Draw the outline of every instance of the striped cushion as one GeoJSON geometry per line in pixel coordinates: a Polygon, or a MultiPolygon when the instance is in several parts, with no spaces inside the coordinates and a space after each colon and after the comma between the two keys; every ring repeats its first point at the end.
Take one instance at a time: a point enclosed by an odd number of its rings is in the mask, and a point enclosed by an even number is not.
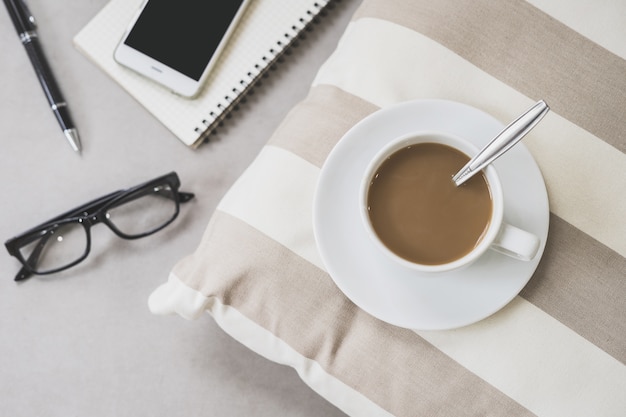
{"type": "Polygon", "coordinates": [[[496,416],[626,416],[626,177],[626,2],[615,0],[506,0],[495,2],[484,0],[364,0],[333,54],[320,69],[307,98],[290,112],[261,152],[220,203],[197,250],[174,266],[168,281],[154,291],[149,301],[153,313],[177,313],[189,319],[208,311],[226,332],[267,359],[292,366],[309,386],[350,415],[411,416],[491,415],[496,416]],[[508,306],[481,322],[455,330],[425,332],[395,327],[372,317],[350,302],[330,279],[317,250],[312,230],[312,202],[317,179],[327,154],[352,125],[383,106],[415,98],[440,98],[462,102],[484,110],[505,123],[539,99],[545,99],[553,110],[524,141],[544,175],[550,199],[550,231],[543,259],[528,285],[508,306]]]}

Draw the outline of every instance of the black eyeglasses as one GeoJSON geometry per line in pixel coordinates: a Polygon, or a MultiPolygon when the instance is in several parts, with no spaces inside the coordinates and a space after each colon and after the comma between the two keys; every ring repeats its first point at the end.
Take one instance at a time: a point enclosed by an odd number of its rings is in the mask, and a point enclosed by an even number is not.
{"type": "Polygon", "coordinates": [[[192,199],[194,194],[179,191],[180,183],[177,173],[173,172],[131,188],[117,191],[87,203],[52,219],[5,242],[8,252],[24,265],[15,277],[16,281],[25,280],[34,274],[41,275],[54,273],[71,267],[83,261],[88,255],[91,247],[90,228],[96,224],[103,222],[118,236],[125,239],[135,239],[144,237],[163,229],[177,217],[179,212],[179,205],[192,199]]]}

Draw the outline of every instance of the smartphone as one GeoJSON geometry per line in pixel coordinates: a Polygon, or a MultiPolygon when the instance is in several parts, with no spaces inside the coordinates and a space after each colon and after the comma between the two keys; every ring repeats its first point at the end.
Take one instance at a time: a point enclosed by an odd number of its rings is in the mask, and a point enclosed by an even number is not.
{"type": "Polygon", "coordinates": [[[119,63],[163,85],[178,94],[191,98],[197,95],[202,85],[241,17],[250,0],[211,1],[207,0],[147,0],[139,10],[114,52],[114,59],[119,63]]]}

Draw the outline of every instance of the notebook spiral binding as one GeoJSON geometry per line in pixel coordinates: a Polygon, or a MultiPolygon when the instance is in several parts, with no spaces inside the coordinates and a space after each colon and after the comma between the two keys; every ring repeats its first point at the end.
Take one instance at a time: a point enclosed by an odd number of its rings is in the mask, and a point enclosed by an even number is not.
{"type": "Polygon", "coordinates": [[[232,88],[232,95],[226,95],[222,102],[218,103],[202,122],[203,127],[195,127],[194,131],[200,135],[199,141],[208,142],[210,133],[215,133],[216,128],[221,125],[224,120],[230,117],[231,113],[238,105],[251,91],[258,83],[289,49],[295,45],[300,38],[302,38],[305,31],[310,31],[313,25],[318,22],[318,16],[324,13],[328,8],[332,8],[339,0],[321,0],[313,4],[315,11],[307,10],[306,15],[299,18],[298,27],[295,23],[291,28],[291,31],[284,32],[284,39],[278,39],[273,47],[269,49],[266,54],[261,57],[259,62],[248,72],[244,78],[239,81],[239,85],[232,88]]]}

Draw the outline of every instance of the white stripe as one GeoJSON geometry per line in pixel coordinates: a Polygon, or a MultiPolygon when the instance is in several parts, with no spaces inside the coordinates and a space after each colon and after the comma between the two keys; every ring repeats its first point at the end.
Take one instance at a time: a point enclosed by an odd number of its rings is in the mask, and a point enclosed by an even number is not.
{"type": "Polygon", "coordinates": [[[621,57],[626,59],[626,2],[622,0],[526,0],[531,4],[608,50],[621,57]]]}
{"type": "Polygon", "coordinates": [[[240,219],[259,230],[318,267],[323,269],[323,263],[317,250],[312,230],[312,217],[313,197],[319,173],[319,168],[284,149],[272,146],[265,146],[257,157],[229,191],[218,205],[218,209],[240,219]]]}
{"type": "Polygon", "coordinates": [[[463,366],[494,386],[538,416],[560,416],[567,417],[608,416],[623,417],[626,412],[626,396],[623,391],[626,386],[626,366],[593,345],[524,299],[518,297],[498,313],[474,325],[450,331],[426,332],[421,331],[417,333],[463,366]]]}
{"type": "MultiPolygon", "coordinates": [[[[363,18],[350,24],[339,44],[337,50],[321,68],[313,84],[331,84],[381,107],[390,104],[416,98],[441,98],[463,102],[484,110],[505,123],[511,121],[535,101],[506,85],[434,41],[416,32],[396,24],[372,18],[363,18]]],[[[554,112],[550,112],[544,119],[524,140],[536,159],[544,175],[550,198],[551,211],[622,255],[626,257],[626,223],[622,220],[626,209],[626,155],[554,112]]]]}

